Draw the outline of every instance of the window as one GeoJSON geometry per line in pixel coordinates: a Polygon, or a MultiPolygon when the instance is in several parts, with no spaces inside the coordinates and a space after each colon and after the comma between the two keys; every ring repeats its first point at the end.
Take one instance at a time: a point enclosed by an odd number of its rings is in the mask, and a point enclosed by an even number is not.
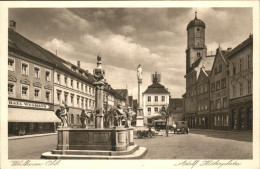
{"type": "Polygon", "coordinates": [[[214,101],[210,101],[210,106],[211,110],[214,110],[214,101]]]}
{"type": "Polygon", "coordinates": [[[45,75],[46,79],[46,81],[50,81],[51,79],[50,75],[51,77],[50,72],[51,71],[46,71],[45,75]]]}
{"type": "Polygon", "coordinates": [[[85,99],[85,109],[88,109],[88,99],[85,99]]]}
{"type": "Polygon", "coordinates": [[[163,95],[161,99],[163,103],[165,100],[165,96],[164,97],[163,95]]]}
{"type": "Polygon", "coordinates": [[[247,55],[247,68],[250,68],[250,57],[251,56],[247,55]]]}
{"type": "Polygon", "coordinates": [[[81,108],[84,108],[84,98],[81,98],[81,108]]]}
{"type": "Polygon", "coordinates": [[[95,101],[93,99],[93,109],[95,106],[95,101]]]}
{"type": "Polygon", "coordinates": [[[66,87],[67,85],[67,77],[64,77],[64,83],[66,87]]]}
{"type": "Polygon", "coordinates": [[[223,119],[222,122],[224,126],[228,126],[228,116],[223,116],[222,119],[223,119]]]}
{"type": "Polygon", "coordinates": [[[81,89],[83,92],[84,88],[84,85],[82,83],[81,85],[81,89]]]}
{"type": "Polygon", "coordinates": [[[226,108],[227,108],[227,97],[224,97],[223,100],[223,107],[226,108]]]}
{"type": "Polygon", "coordinates": [[[95,93],[95,89],[94,88],[92,89],[93,93],[92,92],[93,96],[95,93]]]}
{"type": "Polygon", "coordinates": [[[252,81],[250,80],[248,80],[248,94],[252,94],[252,81]]]}
{"type": "Polygon", "coordinates": [[[36,78],[40,78],[40,68],[38,67],[34,67],[34,77],[36,78]]]}
{"type": "Polygon", "coordinates": [[[80,103],[80,98],[81,97],[77,96],[77,104],[78,108],[80,104],[79,101],[80,103]]]}
{"type": "Polygon", "coordinates": [[[233,75],[237,74],[236,73],[236,67],[235,63],[232,63],[233,69],[233,75]]]}
{"type": "Polygon", "coordinates": [[[57,90],[57,100],[59,104],[61,101],[61,97],[60,99],[61,93],[61,91],[57,90]]]}
{"type": "Polygon", "coordinates": [[[39,100],[40,98],[40,89],[34,89],[34,98],[35,100],[39,100]]]}
{"type": "Polygon", "coordinates": [[[78,113],[77,118],[77,124],[80,124],[80,115],[78,113]]]}
{"type": "Polygon", "coordinates": [[[155,96],[155,102],[158,102],[158,96],[155,96]]]}
{"type": "Polygon", "coordinates": [[[89,109],[91,106],[91,100],[89,100],[89,109]]]}
{"type": "Polygon", "coordinates": [[[242,59],[240,57],[239,62],[239,70],[241,73],[242,69],[242,59]]]}
{"type": "Polygon", "coordinates": [[[28,91],[29,87],[27,86],[22,86],[22,98],[24,99],[28,99],[29,93],[28,91]]]}
{"type": "Polygon", "coordinates": [[[215,72],[215,76],[218,72],[217,71],[217,67],[216,66],[214,70],[215,72]]]}
{"type": "Polygon", "coordinates": [[[221,101],[222,100],[218,99],[216,101],[216,108],[219,109],[221,108],[221,101]]]}
{"type": "Polygon", "coordinates": [[[154,110],[155,113],[158,113],[158,107],[155,107],[154,110]]]}
{"type": "Polygon", "coordinates": [[[148,115],[151,115],[151,108],[148,108],[148,115]]]}
{"type": "Polygon", "coordinates": [[[91,87],[89,87],[89,94],[91,94],[91,87]]]}
{"type": "Polygon", "coordinates": [[[73,80],[71,78],[71,88],[73,88],[73,80]]]}
{"type": "Polygon", "coordinates": [[[219,72],[222,72],[222,65],[219,65],[219,72]]]}
{"type": "Polygon", "coordinates": [[[216,91],[220,90],[220,81],[219,79],[216,83],[216,91]]]}
{"type": "Polygon", "coordinates": [[[11,96],[14,94],[14,84],[12,83],[8,83],[8,95],[11,96]]]}
{"type": "Polygon", "coordinates": [[[14,65],[15,67],[14,60],[15,59],[9,58],[8,58],[8,70],[13,71],[15,70],[15,68],[14,65]]]}
{"type": "Polygon", "coordinates": [[[71,114],[71,123],[73,126],[74,122],[74,116],[75,115],[71,114]]]}
{"type": "Polygon", "coordinates": [[[226,88],[226,78],[222,78],[221,81],[221,87],[222,89],[226,88]]]}
{"type": "Polygon", "coordinates": [[[77,88],[79,91],[79,82],[77,82],[77,88]]]}
{"type": "Polygon", "coordinates": [[[148,96],[148,102],[151,102],[151,96],[148,96]]]}
{"type": "Polygon", "coordinates": [[[237,97],[236,96],[236,88],[235,83],[232,87],[233,93],[233,98],[237,97]]]}
{"type": "Polygon", "coordinates": [[[87,94],[87,85],[85,85],[85,91],[87,94]]]}
{"type": "Polygon", "coordinates": [[[240,96],[243,96],[243,83],[240,83],[240,96]]]}
{"type": "Polygon", "coordinates": [[[64,92],[64,100],[67,105],[68,103],[68,93],[66,92],[64,92]]]}
{"type": "Polygon", "coordinates": [[[211,83],[211,92],[214,92],[215,90],[215,82],[211,83]]]}
{"type": "Polygon", "coordinates": [[[29,67],[27,63],[23,63],[22,61],[22,74],[24,75],[28,75],[28,73],[29,67]]]}
{"type": "Polygon", "coordinates": [[[73,107],[74,103],[74,96],[75,95],[71,94],[71,104],[73,107]]]}
{"type": "Polygon", "coordinates": [[[46,102],[50,102],[50,91],[46,91],[45,96],[45,98],[46,102]]]}
{"type": "Polygon", "coordinates": [[[60,74],[57,74],[57,83],[60,84],[60,74]]]}

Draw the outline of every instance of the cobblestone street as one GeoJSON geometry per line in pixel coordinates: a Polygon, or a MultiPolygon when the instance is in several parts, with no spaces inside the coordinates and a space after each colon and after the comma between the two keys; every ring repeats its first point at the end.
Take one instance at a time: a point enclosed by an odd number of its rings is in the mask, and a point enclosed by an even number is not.
{"type": "Polygon", "coordinates": [[[148,151],[144,159],[252,159],[252,134],[242,133],[220,132],[213,131],[193,130],[188,135],[184,134],[170,134],[168,138],[164,135],[153,138],[139,139],[135,139],[135,142],[137,145],[147,147],[148,151]]]}
{"type": "MultiPolygon", "coordinates": [[[[153,138],[134,139],[135,144],[147,148],[148,150],[147,154],[145,155],[143,159],[252,159],[252,135],[248,133],[240,133],[224,132],[212,131],[196,130],[192,130],[188,135],[184,134],[170,134],[168,138],[165,135],[165,131],[161,131],[162,136],[157,136],[153,138]]],[[[56,140],[57,135],[50,135],[52,136],[29,138],[31,139],[22,139],[14,141],[9,146],[9,159],[40,159],[40,155],[44,152],[50,151],[56,147],[56,140]],[[31,147],[27,148],[29,144],[31,147]]]]}

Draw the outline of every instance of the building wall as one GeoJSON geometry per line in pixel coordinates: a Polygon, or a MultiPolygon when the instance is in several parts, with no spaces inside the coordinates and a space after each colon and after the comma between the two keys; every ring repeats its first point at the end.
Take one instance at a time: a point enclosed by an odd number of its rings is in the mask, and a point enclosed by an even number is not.
{"type": "Polygon", "coordinates": [[[197,106],[197,125],[196,123],[197,128],[208,128],[210,127],[210,123],[209,106],[209,77],[203,72],[205,71],[201,71],[197,82],[197,106]]]}
{"type": "Polygon", "coordinates": [[[156,113],[155,109],[159,110],[157,111],[159,112],[163,105],[164,106],[168,106],[169,104],[169,94],[143,94],[143,109],[144,119],[144,123],[147,124],[147,118],[151,118],[153,116],[161,115],[158,113],[156,113]],[[164,101],[162,101],[162,96],[166,97],[164,101]],[[155,97],[157,96],[158,97],[158,101],[155,101],[155,97]],[[151,101],[148,101],[148,97],[151,97],[151,101]],[[149,114],[148,109],[149,107],[151,111],[149,114]]]}
{"type": "Polygon", "coordinates": [[[83,80],[61,70],[56,70],[55,68],[54,75],[54,106],[55,104],[54,111],[55,111],[61,107],[59,106],[62,101],[66,102],[69,108],[68,117],[69,125],[73,126],[74,125],[80,125],[81,123],[79,119],[81,114],[82,110],[86,110],[86,112],[93,112],[93,111],[95,107],[95,89],[93,85],[83,81],[83,80]],[[67,79],[67,83],[65,83],[65,76],[67,79]],[[58,74],[59,75],[59,79],[61,80],[58,80],[58,74]],[[71,82],[72,79],[72,84],[71,82]]]}
{"type": "Polygon", "coordinates": [[[229,58],[230,64],[229,69],[230,75],[229,79],[230,109],[230,128],[233,130],[252,130],[253,126],[253,117],[252,108],[253,92],[252,94],[253,88],[253,47],[252,43],[251,43],[230,57],[229,58]]]}
{"type": "Polygon", "coordinates": [[[228,130],[229,118],[229,107],[228,109],[229,101],[229,97],[228,90],[229,92],[228,79],[228,67],[222,58],[222,57],[218,51],[212,69],[210,79],[210,94],[211,124],[211,128],[214,129],[224,130],[228,130]]]}
{"type": "Polygon", "coordinates": [[[9,71],[8,72],[9,79],[8,84],[13,84],[13,93],[9,93],[8,97],[11,98],[19,99],[23,99],[33,101],[49,103],[52,103],[53,93],[53,68],[50,66],[41,62],[33,60],[23,56],[17,54],[11,53],[9,53],[9,57],[7,58],[14,60],[14,66],[8,66],[9,71]],[[28,70],[27,75],[22,74],[22,63],[28,64],[28,70]],[[27,86],[28,88],[28,97],[23,97],[22,94],[22,86],[27,86]],[[39,78],[36,78],[34,74],[34,67],[35,67],[39,68],[40,72],[39,74],[39,78]],[[50,72],[50,79],[46,81],[45,74],[46,70],[50,72]],[[34,92],[35,88],[39,90],[39,95],[37,99],[34,95],[34,92]],[[46,99],[46,92],[49,92],[49,100],[46,99]]]}

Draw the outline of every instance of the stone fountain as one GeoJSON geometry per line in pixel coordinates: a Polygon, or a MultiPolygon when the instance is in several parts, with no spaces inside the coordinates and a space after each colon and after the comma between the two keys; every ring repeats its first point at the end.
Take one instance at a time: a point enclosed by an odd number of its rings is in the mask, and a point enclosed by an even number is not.
{"type": "MultiPolygon", "coordinates": [[[[103,100],[104,78],[105,72],[101,65],[101,58],[99,55],[97,58],[97,66],[94,70],[94,75],[97,81],[93,84],[96,86],[95,105],[95,129],[87,129],[84,123],[81,128],[60,127],[57,129],[58,133],[57,142],[57,148],[50,152],[46,152],[41,155],[41,158],[46,159],[138,159],[143,157],[148,150],[144,147],[140,147],[134,143],[134,136],[132,127],[124,127],[122,126],[110,128],[103,128],[103,117],[104,113],[103,100]]],[[[85,117],[83,114],[81,118],[85,117]]]]}

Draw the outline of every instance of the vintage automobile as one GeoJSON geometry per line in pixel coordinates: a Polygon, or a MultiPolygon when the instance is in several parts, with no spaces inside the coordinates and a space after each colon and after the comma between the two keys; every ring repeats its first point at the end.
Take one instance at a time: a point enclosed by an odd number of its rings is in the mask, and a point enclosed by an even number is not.
{"type": "Polygon", "coordinates": [[[186,134],[184,133],[188,134],[189,133],[188,122],[186,121],[178,121],[175,123],[176,124],[172,126],[171,130],[174,131],[174,134],[179,133],[181,133],[186,134]]]}
{"type": "Polygon", "coordinates": [[[161,130],[166,129],[166,121],[164,120],[154,120],[154,127],[156,131],[160,131],[161,130]]]}

